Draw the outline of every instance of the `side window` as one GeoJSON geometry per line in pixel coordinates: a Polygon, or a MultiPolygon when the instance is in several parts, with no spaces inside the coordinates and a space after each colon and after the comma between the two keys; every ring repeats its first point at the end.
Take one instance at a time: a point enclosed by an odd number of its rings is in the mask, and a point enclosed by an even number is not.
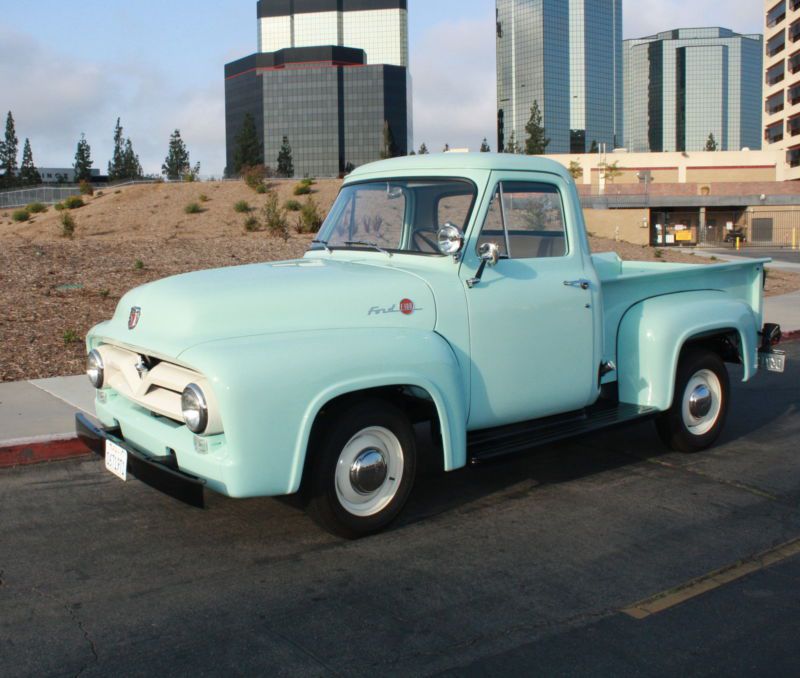
{"type": "MultiPolygon", "coordinates": [[[[566,232],[561,200],[558,190],[554,185],[534,182],[503,182],[499,185],[491,206],[479,242],[497,242],[498,216],[491,211],[499,212],[499,232],[502,239],[504,227],[506,229],[510,250],[509,257],[516,259],[559,257],[567,254],[566,232]],[[499,208],[502,197],[502,210],[499,208]]],[[[505,254],[505,242],[500,252],[505,254]]]]}

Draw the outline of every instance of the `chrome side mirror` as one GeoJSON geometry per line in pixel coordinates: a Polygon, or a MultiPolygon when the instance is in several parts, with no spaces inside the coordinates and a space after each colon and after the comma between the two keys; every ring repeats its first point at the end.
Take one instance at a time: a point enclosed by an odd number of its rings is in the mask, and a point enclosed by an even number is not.
{"type": "Polygon", "coordinates": [[[467,280],[467,285],[470,289],[480,282],[487,264],[492,267],[496,265],[500,258],[500,252],[499,247],[494,243],[488,242],[480,245],[478,249],[478,253],[480,258],[480,265],[474,277],[467,280]]]}
{"type": "Polygon", "coordinates": [[[496,243],[486,242],[479,246],[478,252],[481,261],[491,266],[495,266],[500,258],[500,250],[496,243]]]}
{"type": "Polygon", "coordinates": [[[443,254],[456,256],[461,250],[463,246],[464,238],[462,231],[458,227],[447,221],[439,230],[437,236],[437,242],[439,251],[443,254]]]}

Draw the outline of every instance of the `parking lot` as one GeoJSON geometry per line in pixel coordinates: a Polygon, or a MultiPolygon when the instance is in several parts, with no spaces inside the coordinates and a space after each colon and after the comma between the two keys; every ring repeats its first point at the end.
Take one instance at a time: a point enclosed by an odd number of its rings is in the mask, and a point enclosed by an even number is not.
{"type": "Polygon", "coordinates": [[[797,674],[800,666],[800,342],[785,344],[790,363],[784,375],[763,374],[747,385],[737,384],[738,368],[731,369],[734,399],[722,441],[712,450],[693,457],[666,452],[649,422],[539,449],[501,463],[421,478],[401,521],[383,535],[346,543],[322,532],[291,502],[266,499],[236,501],[212,495],[206,512],[181,505],[134,480],[124,484],[106,472],[97,458],[0,471],[0,672],[3,676],[334,675],[760,675],[797,674]]]}

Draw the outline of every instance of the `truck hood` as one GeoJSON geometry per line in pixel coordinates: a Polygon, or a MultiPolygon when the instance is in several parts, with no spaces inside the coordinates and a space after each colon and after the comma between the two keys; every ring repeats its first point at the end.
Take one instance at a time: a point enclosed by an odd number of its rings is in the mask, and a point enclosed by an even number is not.
{"type": "Polygon", "coordinates": [[[175,358],[192,346],[220,339],[296,331],[365,328],[404,328],[433,329],[436,317],[434,297],[427,283],[417,276],[401,269],[362,262],[303,259],[194,272],[164,279],[135,288],[122,297],[111,321],[97,328],[96,334],[102,338],[165,357],[175,358]]]}

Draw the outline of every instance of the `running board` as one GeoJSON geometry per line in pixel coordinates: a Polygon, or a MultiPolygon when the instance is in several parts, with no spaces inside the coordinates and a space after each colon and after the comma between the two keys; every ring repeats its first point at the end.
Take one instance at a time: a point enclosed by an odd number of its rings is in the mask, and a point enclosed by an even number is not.
{"type": "Polygon", "coordinates": [[[553,442],[595,431],[612,427],[654,415],[659,411],[655,408],[628,404],[607,404],[601,403],[580,411],[557,416],[468,433],[467,448],[468,458],[471,464],[477,464],[553,442]]]}

